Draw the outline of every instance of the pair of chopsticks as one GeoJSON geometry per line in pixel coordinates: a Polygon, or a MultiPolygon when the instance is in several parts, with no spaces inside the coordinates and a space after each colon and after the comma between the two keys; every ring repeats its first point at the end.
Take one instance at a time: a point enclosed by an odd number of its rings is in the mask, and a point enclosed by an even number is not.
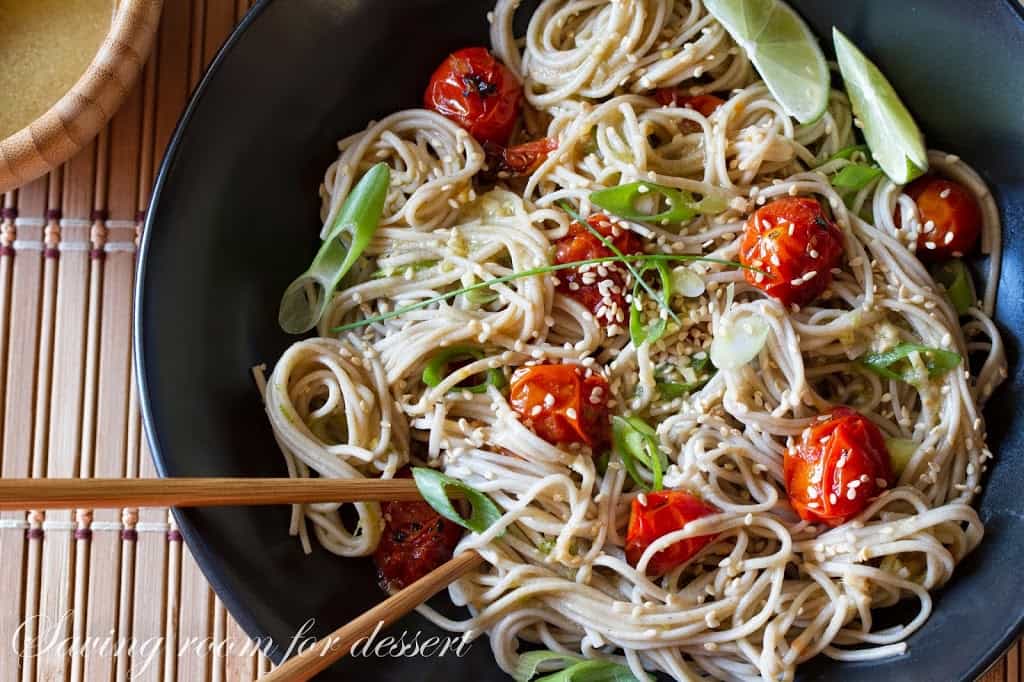
{"type": "MultiPolygon", "coordinates": [[[[226,478],[170,478],[166,479],[0,479],[0,510],[79,509],[141,507],[201,507],[333,502],[384,501],[417,501],[422,499],[413,479],[320,479],[226,478]]],[[[482,557],[473,550],[460,554],[287,661],[261,679],[265,682],[290,682],[309,679],[349,653],[353,645],[379,627],[387,627],[481,563],[482,557]]]]}

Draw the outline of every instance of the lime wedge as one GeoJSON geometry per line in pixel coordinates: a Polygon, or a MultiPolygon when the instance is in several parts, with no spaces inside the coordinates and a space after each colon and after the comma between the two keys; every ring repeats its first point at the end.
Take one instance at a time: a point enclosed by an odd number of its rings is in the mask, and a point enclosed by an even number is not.
{"type": "Polygon", "coordinates": [[[928,167],[927,153],[923,136],[910,114],[884,75],[852,42],[837,29],[833,27],[833,36],[838,63],[849,95],[854,113],[862,125],[865,139],[875,160],[890,179],[895,183],[904,184],[921,175],[928,167]]]}
{"type": "Polygon", "coordinates": [[[714,18],[719,21],[752,61],[770,91],[788,114],[802,123],[809,123],[820,117],[827,108],[830,86],[830,74],[823,54],[815,38],[803,20],[787,5],[779,0],[705,0],[705,7],[714,18]]]}

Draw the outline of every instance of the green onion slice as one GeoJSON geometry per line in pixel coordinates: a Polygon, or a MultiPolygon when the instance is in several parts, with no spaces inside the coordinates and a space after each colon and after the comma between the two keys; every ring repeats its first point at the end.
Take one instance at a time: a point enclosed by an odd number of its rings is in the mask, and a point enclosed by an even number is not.
{"type": "Polygon", "coordinates": [[[284,331],[294,334],[304,333],[317,325],[338,285],[368,245],[378,226],[382,214],[390,179],[390,169],[385,163],[379,163],[370,169],[360,180],[346,199],[309,269],[294,280],[282,296],[279,312],[279,323],[284,331]],[[341,237],[344,232],[351,232],[350,243],[346,244],[341,237]]]}
{"type": "Polygon", "coordinates": [[[519,658],[515,668],[511,673],[511,677],[517,682],[528,682],[534,678],[541,664],[551,661],[557,661],[562,662],[566,665],[571,665],[583,659],[578,655],[561,653],[548,650],[541,651],[531,651],[523,653],[519,658]]]}
{"type": "Polygon", "coordinates": [[[667,465],[667,458],[660,449],[655,430],[639,417],[628,417],[614,416],[612,420],[613,430],[613,442],[615,450],[620,456],[628,474],[642,488],[657,491],[662,489],[663,470],[667,465]],[[653,482],[649,488],[637,469],[637,461],[651,471],[653,482]]]}
{"type": "Polygon", "coordinates": [[[869,149],[866,144],[859,144],[857,145],[849,146],[840,150],[831,156],[825,163],[841,159],[846,160],[850,160],[854,153],[858,152],[863,153],[866,157],[871,158],[869,149]]]}
{"type": "Polygon", "coordinates": [[[885,442],[890,458],[893,471],[897,477],[901,475],[918,448],[918,444],[912,440],[900,438],[886,438],[885,442]]]}
{"type": "Polygon", "coordinates": [[[477,306],[484,306],[496,301],[499,297],[499,293],[490,287],[470,290],[464,294],[464,298],[469,304],[477,306]]]}
{"type": "MultiPolygon", "coordinates": [[[[528,682],[538,674],[537,669],[544,663],[557,661],[566,666],[561,671],[538,678],[533,682],[637,682],[636,678],[628,668],[612,661],[596,660],[584,660],[579,655],[548,651],[530,651],[521,655],[512,675],[514,682],[528,682]]],[[[648,675],[644,682],[651,679],[648,675]]]]}
{"type": "Polygon", "coordinates": [[[438,265],[441,261],[437,259],[432,260],[427,260],[419,261],[405,265],[395,266],[377,270],[370,275],[370,279],[375,279],[391,277],[399,273],[405,273],[411,268],[415,273],[438,265]]]}
{"type": "MultiPolygon", "coordinates": [[[[434,355],[427,363],[422,373],[422,381],[431,388],[438,386],[449,375],[448,366],[455,360],[481,360],[485,355],[480,349],[469,346],[454,346],[443,349],[434,355]]],[[[497,367],[486,370],[486,378],[484,382],[468,386],[456,386],[451,389],[452,392],[465,391],[478,394],[486,392],[489,386],[500,388],[505,384],[505,379],[503,374],[497,367]]]]}
{"type": "Polygon", "coordinates": [[[412,470],[414,480],[423,498],[438,514],[455,523],[476,533],[482,533],[501,518],[502,513],[489,497],[472,487],[458,480],[433,469],[415,466],[412,470]],[[463,517],[453,505],[446,492],[449,487],[459,489],[471,505],[471,513],[468,519],[463,517]]]}
{"type": "Polygon", "coordinates": [[[876,166],[870,166],[859,164],[851,164],[844,167],[832,177],[831,184],[835,187],[842,189],[858,191],[867,186],[879,177],[883,175],[883,171],[876,166]]]}
{"type": "Polygon", "coordinates": [[[696,380],[688,382],[676,382],[666,377],[666,370],[664,366],[655,372],[656,388],[662,400],[669,400],[688,395],[701,389],[713,378],[717,370],[711,362],[710,356],[706,353],[693,356],[688,366],[697,376],[696,380]]]}
{"type": "Polygon", "coordinates": [[[671,275],[673,294],[678,294],[687,298],[695,298],[703,295],[706,291],[706,284],[703,278],[692,269],[686,266],[677,266],[671,270],[671,275]]]}
{"type": "MultiPolygon", "coordinates": [[[[637,347],[646,342],[654,343],[664,335],[667,327],[667,319],[660,317],[649,325],[644,324],[643,312],[637,305],[640,301],[640,280],[633,285],[632,301],[629,305],[630,313],[629,329],[632,342],[637,347]]],[[[658,272],[661,284],[661,290],[656,298],[660,308],[671,310],[669,306],[673,288],[673,278],[664,262],[656,262],[642,267],[638,273],[641,278],[649,270],[654,269],[658,272]]]]}
{"type": "Polygon", "coordinates": [[[958,259],[954,259],[934,266],[931,273],[934,279],[944,287],[948,297],[958,314],[964,315],[972,306],[976,305],[977,296],[972,277],[964,262],[958,259]]]}
{"type": "Polygon", "coordinates": [[[926,378],[937,378],[959,365],[962,360],[960,354],[952,351],[910,343],[902,343],[887,351],[867,353],[859,359],[860,364],[871,371],[885,378],[904,381],[914,386],[926,378]],[[921,377],[907,359],[913,353],[919,353],[923,356],[927,370],[927,377],[921,377]]]}
{"type": "Polygon", "coordinates": [[[720,369],[733,370],[742,367],[758,356],[767,341],[770,328],[763,318],[751,313],[736,319],[726,319],[720,322],[712,341],[709,354],[712,362],[720,369]]]}
{"type": "Polygon", "coordinates": [[[587,142],[583,148],[583,155],[596,154],[600,156],[600,150],[598,140],[598,127],[594,126],[591,130],[587,138],[587,142]]]}
{"type": "Polygon", "coordinates": [[[662,222],[677,223],[687,221],[699,214],[719,214],[728,207],[723,199],[716,195],[709,195],[697,202],[689,192],[651,182],[639,181],[593,192],[589,196],[591,203],[621,218],[644,222],[662,222]],[[658,213],[650,213],[637,208],[639,199],[654,195],[660,195],[668,208],[658,213]]]}

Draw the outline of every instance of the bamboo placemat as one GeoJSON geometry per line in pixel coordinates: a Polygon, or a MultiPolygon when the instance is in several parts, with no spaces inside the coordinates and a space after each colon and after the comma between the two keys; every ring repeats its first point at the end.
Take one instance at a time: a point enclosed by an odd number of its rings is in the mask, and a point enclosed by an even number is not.
{"type": "MultiPolygon", "coordinates": [[[[225,37],[251,4],[251,0],[173,0],[166,2],[157,46],[138,86],[100,137],[61,169],[1,198],[0,224],[0,475],[7,477],[156,477],[141,429],[132,371],[130,321],[137,237],[160,159],[188,96],[225,37]]],[[[0,512],[0,680],[252,681],[270,667],[211,591],[165,509],[0,512]]],[[[1022,682],[1019,643],[982,679],[986,682],[1022,682]]]]}

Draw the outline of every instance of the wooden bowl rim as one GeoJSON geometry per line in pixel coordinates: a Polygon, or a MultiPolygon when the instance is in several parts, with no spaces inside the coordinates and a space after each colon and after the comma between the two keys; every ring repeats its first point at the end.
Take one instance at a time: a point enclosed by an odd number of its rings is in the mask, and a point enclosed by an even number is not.
{"type": "Polygon", "coordinates": [[[71,88],[42,115],[25,127],[0,141],[0,193],[7,192],[44,174],[65,162],[92,140],[109,121],[133,86],[149,55],[157,31],[163,0],[120,0],[116,5],[110,29],[85,71],[71,88]]]}

